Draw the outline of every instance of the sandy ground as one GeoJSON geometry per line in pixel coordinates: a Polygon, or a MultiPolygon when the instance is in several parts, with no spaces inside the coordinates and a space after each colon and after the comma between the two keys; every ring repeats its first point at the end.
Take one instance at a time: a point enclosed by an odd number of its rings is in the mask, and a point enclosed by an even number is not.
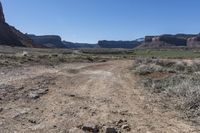
{"type": "Polygon", "coordinates": [[[98,129],[101,132],[106,132],[109,128],[114,129],[119,132],[142,133],[183,133],[200,132],[197,128],[190,123],[182,120],[176,112],[172,110],[167,110],[167,111],[156,106],[149,105],[146,101],[145,94],[142,89],[138,89],[136,85],[137,79],[129,69],[133,65],[133,61],[109,61],[111,62],[99,63],[82,63],[64,64],[56,66],[29,66],[21,68],[9,69],[4,68],[0,69],[0,133],[81,133],[84,131],[80,129],[85,127],[98,129]]]}

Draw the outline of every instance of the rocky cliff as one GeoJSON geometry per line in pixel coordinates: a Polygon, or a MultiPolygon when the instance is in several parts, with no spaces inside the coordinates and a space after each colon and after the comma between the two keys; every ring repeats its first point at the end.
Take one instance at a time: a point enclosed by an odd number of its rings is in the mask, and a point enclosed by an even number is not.
{"type": "Polygon", "coordinates": [[[145,38],[145,42],[140,46],[138,47],[148,48],[152,48],[167,47],[185,46],[187,46],[188,38],[190,38],[195,36],[197,35],[189,34],[178,34],[174,35],[169,35],[153,36],[146,36],[145,38]]]}
{"type": "Polygon", "coordinates": [[[0,23],[5,23],[5,19],[3,11],[3,8],[1,2],[0,3],[0,23]]]}
{"type": "Polygon", "coordinates": [[[47,35],[39,36],[27,34],[28,37],[32,39],[34,43],[40,45],[41,47],[52,48],[65,48],[65,47],[60,36],[54,35],[47,35]]]}
{"type": "Polygon", "coordinates": [[[37,47],[37,45],[33,44],[33,41],[28,37],[24,34],[22,33],[18,30],[6,23],[4,15],[2,5],[0,1],[0,45],[14,46],[27,47],[37,47]]]}

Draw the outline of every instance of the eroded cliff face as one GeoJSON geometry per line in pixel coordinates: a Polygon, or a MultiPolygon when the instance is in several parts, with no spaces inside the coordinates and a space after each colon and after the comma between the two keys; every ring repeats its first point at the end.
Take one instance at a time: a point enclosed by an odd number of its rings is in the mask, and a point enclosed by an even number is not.
{"type": "Polygon", "coordinates": [[[65,47],[60,36],[54,35],[47,35],[39,36],[27,34],[28,37],[32,39],[34,43],[40,45],[41,47],[52,48],[65,48],[65,47]]]}
{"type": "Polygon", "coordinates": [[[0,23],[5,23],[5,19],[3,11],[3,8],[1,2],[0,3],[0,23]]]}
{"type": "Polygon", "coordinates": [[[1,1],[0,3],[0,45],[16,46],[23,46],[23,45],[18,38],[12,31],[10,27],[5,21],[5,19],[3,9],[1,1]]]}
{"type": "Polygon", "coordinates": [[[30,38],[15,28],[6,23],[4,15],[2,3],[0,1],[0,45],[12,46],[29,47],[37,47],[30,38]]]}
{"type": "Polygon", "coordinates": [[[189,45],[188,44],[188,39],[191,38],[195,37],[198,35],[188,34],[178,34],[174,35],[168,35],[152,36],[146,36],[145,38],[145,42],[139,47],[148,48],[152,48],[167,47],[185,46],[189,45]]]}

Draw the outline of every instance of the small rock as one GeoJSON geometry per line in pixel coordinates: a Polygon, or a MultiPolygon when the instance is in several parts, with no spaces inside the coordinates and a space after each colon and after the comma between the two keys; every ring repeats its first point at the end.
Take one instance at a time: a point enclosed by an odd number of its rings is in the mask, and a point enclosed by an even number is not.
{"type": "Polygon", "coordinates": [[[122,125],[122,127],[121,128],[127,131],[130,131],[131,129],[129,125],[127,123],[126,125],[122,125]]]}
{"type": "Polygon", "coordinates": [[[3,108],[0,108],[0,114],[3,110],[3,108]]]}
{"type": "Polygon", "coordinates": [[[87,110],[89,108],[87,107],[83,107],[84,110],[87,110]]]}
{"type": "Polygon", "coordinates": [[[28,96],[29,98],[33,99],[37,99],[41,96],[45,94],[47,94],[48,90],[49,89],[40,89],[36,91],[31,91],[28,96]]]}
{"type": "Polygon", "coordinates": [[[115,124],[119,125],[123,123],[125,121],[121,119],[115,124]]]}
{"type": "Polygon", "coordinates": [[[117,133],[116,129],[114,128],[106,127],[105,132],[106,133],[117,133]]]}
{"type": "Polygon", "coordinates": [[[99,131],[98,126],[97,126],[93,124],[87,123],[83,125],[82,128],[83,131],[88,132],[97,133],[99,131]]]}
{"type": "Polygon", "coordinates": [[[40,97],[38,93],[30,92],[28,97],[32,99],[38,99],[40,97]]]}
{"type": "Polygon", "coordinates": [[[37,123],[36,120],[29,120],[30,123],[35,124],[37,123]]]}
{"type": "Polygon", "coordinates": [[[15,118],[28,113],[30,110],[30,108],[21,108],[17,109],[11,114],[12,118],[15,118]]]}
{"type": "Polygon", "coordinates": [[[50,90],[46,89],[38,89],[40,90],[36,91],[37,93],[43,95],[44,94],[48,94],[46,93],[50,90]]]}
{"type": "Polygon", "coordinates": [[[124,120],[120,119],[119,121],[115,122],[115,125],[119,127],[121,127],[123,125],[127,124],[127,120],[124,120]]]}
{"type": "Polygon", "coordinates": [[[75,97],[75,95],[73,94],[68,95],[71,97],[75,97]]]}

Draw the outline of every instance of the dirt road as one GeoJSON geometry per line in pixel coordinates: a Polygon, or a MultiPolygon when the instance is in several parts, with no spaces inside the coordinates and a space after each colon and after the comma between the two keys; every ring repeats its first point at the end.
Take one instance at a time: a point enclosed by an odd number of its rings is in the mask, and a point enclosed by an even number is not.
{"type": "Polygon", "coordinates": [[[166,111],[154,106],[150,106],[146,101],[145,94],[142,90],[137,88],[136,84],[137,80],[134,75],[129,69],[133,65],[133,61],[111,61],[104,63],[84,63],[64,64],[56,66],[28,66],[23,68],[9,69],[1,69],[0,72],[1,79],[0,80],[0,133],[21,133],[25,132],[52,133],[80,133],[84,131],[77,129],[80,128],[92,128],[101,132],[105,132],[106,129],[115,129],[116,131],[136,133],[184,133],[198,132],[198,130],[188,122],[181,120],[175,111],[166,111]]]}

